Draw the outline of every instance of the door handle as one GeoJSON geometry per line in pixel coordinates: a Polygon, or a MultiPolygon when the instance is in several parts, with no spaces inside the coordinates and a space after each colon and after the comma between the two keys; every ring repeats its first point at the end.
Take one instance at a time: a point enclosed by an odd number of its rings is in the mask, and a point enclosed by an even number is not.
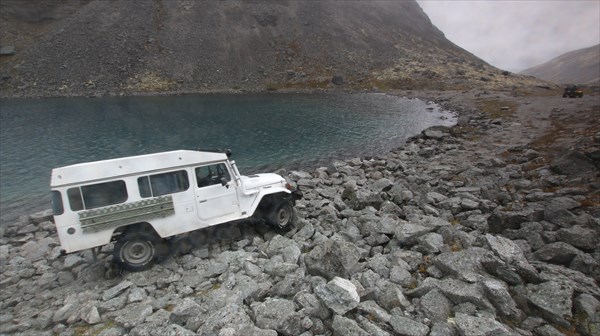
{"type": "Polygon", "coordinates": [[[200,200],[199,203],[203,203],[207,202],[206,198],[205,200],[200,200]]]}

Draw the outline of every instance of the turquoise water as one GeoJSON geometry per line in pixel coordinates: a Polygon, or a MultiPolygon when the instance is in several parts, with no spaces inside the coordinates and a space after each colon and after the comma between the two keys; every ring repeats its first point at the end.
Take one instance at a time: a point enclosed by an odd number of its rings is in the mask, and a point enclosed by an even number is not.
{"type": "Polygon", "coordinates": [[[50,208],[49,193],[50,172],[52,168],[82,162],[179,149],[216,148],[230,148],[242,174],[286,168],[311,168],[328,161],[362,155],[383,154],[401,145],[405,139],[432,125],[451,125],[454,121],[452,114],[440,110],[438,106],[414,99],[407,99],[379,94],[260,94],[224,95],[194,95],[159,97],[61,98],[50,99],[0,100],[0,213],[2,223],[22,215],[50,208]]]}

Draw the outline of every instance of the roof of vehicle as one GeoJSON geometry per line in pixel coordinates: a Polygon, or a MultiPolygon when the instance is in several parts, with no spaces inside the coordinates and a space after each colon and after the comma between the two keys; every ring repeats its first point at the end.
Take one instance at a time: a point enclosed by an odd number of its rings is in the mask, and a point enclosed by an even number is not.
{"type": "Polygon", "coordinates": [[[144,173],[150,173],[162,170],[174,169],[185,166],[199,164],[223,161],[227,159],[226,153],[185,150],[172,151],[150,154],[82,163],[52,169],[51,182],[51,188],[73,184],[87,184],[96,182],[100,180],[115,178],[128,175],[134,175],[144,173]]]}

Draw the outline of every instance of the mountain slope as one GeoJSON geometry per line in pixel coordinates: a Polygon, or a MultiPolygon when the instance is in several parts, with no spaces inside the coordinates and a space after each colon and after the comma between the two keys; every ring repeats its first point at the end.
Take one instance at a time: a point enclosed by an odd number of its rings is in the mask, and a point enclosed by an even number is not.
{"type": "Polygon", "coordinates": [[[590,47],[571,51],[557,57],[545,63],[521,71],[521,74],[530,75],[559,84],[600,84],[600,45],[590,47]]]}
{"type": "MultiPolygon", "coordinates": [[[[288,88],[326,88],[338,85],[347,88],[422,88],[514,87],[522,84],[525,79],[500,71],[450,42],[431,22],[415,1],[338,1],[334,0],[226,1],[154,0],[111,1],[95,0],[62,0],[64,4],[81,6],[76,12],[51,26],[23,51],[0,62],[0,96],[31,96],[133,94],[147,92],[195,92],[233,90],[270,90],[288,88]]],[[[19,20],[6,4],[2,13],[3,27],[12,28],[19,20]]],[[[13,1],[12,8],[20,6],[22,2],[13,1]]]]}

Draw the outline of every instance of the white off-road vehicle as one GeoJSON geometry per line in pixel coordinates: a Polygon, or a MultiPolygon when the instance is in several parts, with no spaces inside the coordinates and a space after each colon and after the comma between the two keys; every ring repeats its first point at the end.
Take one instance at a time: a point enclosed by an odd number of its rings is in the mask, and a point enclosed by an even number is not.
{"type": "Polygon", "coordinates": [[[62,249],[67,253],[93,248],[94,252],[114,240],[113,254],[115,262],[125,269],[132,271],[141,271],[151,267],[166,247],[164,238],[231,221],[254,217],[264,219],[267,223],[279,228],[290,228],[295,217],[293,204],[302,195],[279,175],[270,173],[241,176],[234,161],[229,160],[231,151],[206,150],[202,151],[179,150],[160,153],[77,164],[53,169],[51,180],[52,198],[54,219],[62,249]]]}

